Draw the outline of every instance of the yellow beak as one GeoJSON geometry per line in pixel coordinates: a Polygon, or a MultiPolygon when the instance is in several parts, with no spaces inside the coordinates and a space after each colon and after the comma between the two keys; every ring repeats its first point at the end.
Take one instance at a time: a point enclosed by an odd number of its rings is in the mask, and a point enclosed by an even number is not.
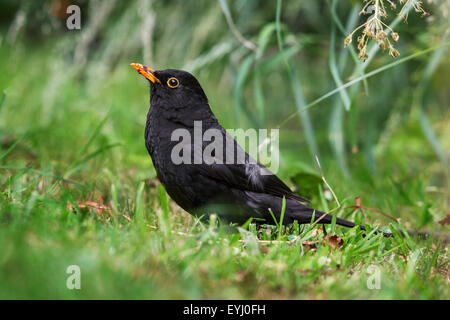
{"type": "Polygon", "coordinates": [[[135,70],[147,79],[151,81],[153,83],[157,82],[157,83],[161,84],[160,80],[154,75],[154,70],[148,67],[138,63],[131,63],[131,65],[135,70]]]}

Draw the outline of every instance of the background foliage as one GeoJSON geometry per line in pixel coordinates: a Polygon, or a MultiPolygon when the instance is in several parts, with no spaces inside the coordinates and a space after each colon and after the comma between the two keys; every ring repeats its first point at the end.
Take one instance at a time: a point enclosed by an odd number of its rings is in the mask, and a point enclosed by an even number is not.
{"type": "Polygon", "coordinates": [[[286,230],[245,228],[236,234],[200,224],[166,198],[144,146],[143,134],[149,97],[148,85],[128,64],[137,61],[157,69],[178,68],[192,72],[205,88],[214,112],[225,128],[280,128],[280,177],[311,199],[314,206],[324,211],[337,206],[323,183],[313,156],[318,155],[324,174],[343,206],[353,205],[359,196],[363,204],[399,219],[398,224],[372,210],[354,214],[351,210],[339,211],[339,216],[376,225],[444,232],[449,229],[438,224],[450,210],[448,167],[450,140],[448,26],[448,1],[431,1],[423,5],[431,15],[425,19],[411,13],[406,24],[399,23],[395,29],[401,35],[396,47],[402,54],[395,60],[373,47],[366,63],[359,60],[353,44],[344,49],[344,38],[368,17],[357,16],[362,7],[361,1],[223,1],[75,1],[82,9],[82,30],[67,30],[65,9],[70,1],[2,1],[0,7],[0,138],[0,298],[449,298],[448,248],[445,243],[412,239],[383,239],[376,235],[364,238],[356,230],[328,227],[328,233],[337,233],[345,242],[338,251],[323,243],[324,233],[311,226],[286,230]],[[82,272],[82,291],[67,291],[65,269],[72,264],[80,265],[82,272]],[[382,290],[367,290],[367,269],[373,263],[382,269],[382,290]],[[94,201],[111,209],[112,214],[80,208],[76,202],[94,201]],[[326,94],[359,76],[364,79],[332,95],[326,94]],[[266,245],[257,240],[274,239],[285,241],[295,239],[294,243],[266,245]],[[318,242],[308,251],[302,241],[318,242]]]}

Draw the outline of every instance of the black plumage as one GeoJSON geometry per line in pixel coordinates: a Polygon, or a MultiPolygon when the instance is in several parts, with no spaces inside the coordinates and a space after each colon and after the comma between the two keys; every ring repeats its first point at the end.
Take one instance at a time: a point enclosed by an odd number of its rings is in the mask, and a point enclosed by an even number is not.
{"type": "MultiPolygon", "coordinates": [[[[139,64],[131,64],[135,69],[150,81],[150,102],[145,131],[145,143],[154,165],[159,179],[172,199],[185,210],[196,216],[207,216],[214,212],[224,221],[241,224],[252,217],[261,222],[273,224],[273,219],[269,211],[269,207],[279,222],[283,197],[286,197],[286,207],[283,224],[289,224],[297,221],[301,224],[310,222],[314,211],[316,220],[321,218],[320,223],[331,223],[332,216],[311,208],[305,204],[307,201],[295,193],[273,173],[250,157],[226,131],[219,123],[210,108],[207,97],[196,78],[188,72],[171,69],[156,71],[139,64]],[[202,134],[209,129],[217,129],[225,142],[221,159],[233,151],[233,159],[241,151],[245,156],[245,162],[229,164],[224,161],[220,162],[214,153],[210,159],[203,159],[202,163],[195,163],[195,155],[199,153],[199,149],[195,149],[192,142],[189,148],[191,163],[174,163],[171,157],[174,148],[180,140],[172,141],[172,135],[175,130],[180,129],[190,133],[194,137],[194,121],[201,121],[202,134]]],[[[337,217],[337,224],[348,227],[353,227],[354,223],[337,217]]],[[[208,143],[203,141],[201,153],[208,143]]]]}

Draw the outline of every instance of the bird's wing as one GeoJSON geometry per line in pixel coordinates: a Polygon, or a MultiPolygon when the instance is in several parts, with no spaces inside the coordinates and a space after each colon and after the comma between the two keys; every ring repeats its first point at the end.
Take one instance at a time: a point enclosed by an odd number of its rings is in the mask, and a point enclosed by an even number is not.
{"type": "Polygon", "coordinates": [[[247,191],[265,193],[280,197],[296,200],[302,202],[308,202],[308,200],[296,194],[281,180],[274,173],[267,174],[263,174],[260,172],[268,171],[268,169],[258,164],[248,164],[202,164],[199,168],[201,174],[229,186],[230,187],[247,191]]]}
{"type": "MultiPolygon", "coordinates": [[[[281,180],[267,168],[259,163],[244,151],[235,140],[231,138],[234,145],[233,157],[239,152],[245,153],[245,162],[229,164],[224,161],[215,161],[210,158],[208,164],[204,162],[198,166],[199,173],[226,185],[230,187],[247,191],[266,193],[276,196],[296,200],[302,202],[309,202],[308,200],[296,194],[281,180]]],[[[225,154],[230,152],[229,148],[224,149],[225,154]]]]}

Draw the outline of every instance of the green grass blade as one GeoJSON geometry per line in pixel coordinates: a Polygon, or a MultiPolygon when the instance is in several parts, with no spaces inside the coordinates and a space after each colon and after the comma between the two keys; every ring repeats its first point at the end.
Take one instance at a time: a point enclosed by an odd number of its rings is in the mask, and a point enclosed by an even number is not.
{"type": "Polygon", "coordinates": [[[281,14],[282,0],[277,0],[276,21],[276,30],[278,46],[283,58],[284,63],[286,67],[288,74],[297,109],[301,120],[309,149],[312,156],[318,155],[319,153],[315,137],[312,123],[309,116],[308,112],[300,112],[300,110],[304,110],[305,103],[305,99],[299,79],[295,68],[291,68],[288,60],[285,54],[283,41],[281,33],[281,14]]]}
{"type": "MultiPolygon", "coordinates": [[[[448,47],[442,47],[435,51],[429,61],[426,68],[424,73],[422,79],[417,87],[419,88],[415,91],[414,100],[415,104],[418,105],[418,110],[419,120],[422,131],[428,142],[440,160],[442,164],[444,164],[447,169],[449,166],[449,162],[446,154],[442,148],[431,125],[429,118],[424,109],[425,101],[425,94],[426,90],[429,86],[430,81],[432,76],[435,72],[439,64],[444,56],[444,54],[448,47]]],[[[447,32],[440,43],[445,43],[448,37],[448,33],[447,32]]]]}
{"type": "Polygon", "coordinates": [[[284,216],[286,208],[286,199],[283,195],[282,204],[282,206],[280,219],[278,233],[278,238],[280,241],[282,234],[282,230],[283,226],[284,216]]]}
{"type": "Polygon", "coordinates": [[[253,86],[253,91],[254,99],[258,116],[260,124],[264,124],[266,121],[265,117],[266,109],[264,95],[261,80],[261,71],[259,65],[255,67],[253,86]]]}
{"type": "Polygon", "coordinates": [[[15,141],[4,153],[0,155],[0,162],[10,154],[23,139],[25,138],[26,134],[24,134],[24,135],[15,141]]]}
{"type": "Polygon", "coordinates": [[[158,215],[159,224],[161,228],[165,234],[168,234],[170,226],[169,225],[170,220],[169,215],[169,207],[168,203],[165,189],[163,185],[159,185],[158,188],[158,192],[160,204],[162,211],[162,215],[158,215]]]}
{"type": "MultiPolygon", "coordinates": [[[[312,123],[308,112],[299,112],[299,114],[302,124],[303,129],[310,152],[313,157],[319,155],[319,151],[316,140],[312,123]]],[[[289,75],[291,86],[294,96],[297,110],[302,110],[306,103],[305,100],[301,85],[300,84],[297,73],[295,68],[289,70],[289,75]]]]}
{"type": "Polygon", "coordinates": [[[106,151],[115,147],[122,145],[121,143],[113,143],[101,147],[91,153],[87,155],[82,159],[78,161],[77,162],[73,167],[64,174],[64,178],[67,178],[74,173],[80,169],[85,163],[101,154],[106,151]]]}
{"type": "MultiPolygon", "coordinates": [[[[333,25],[331,34],[330,47],[330,52],[329,65],[331,73],[337,87],[338,86],[339,87],[343,85],[339,72],[335,54],[336,38],[336,31],[334,25],[333,25]]],[[[349,111],[351,106],[351,101],[349,96],[348,95],[346,90],[345,89],[339,92],[342,102],[344,105],[346,110],[349,111]]]]}
{"type": "Polygon", "coordinates": [[[234,83],[233,98],[233,108],[234,122],[236,125],[240,123],[239,118],[240,120],[240,115],[243,110],[243,99],[242,94],[252,66],[255,56],[256,55],[252,54],[247,57],[243,61],[240,66],[234,83]]]}
{"type": "Polygon", "coordinates": [[[3,90],[2,95],[0,99],[0,111],[5,101],[6,97],[6,91],[4,91],[3,90]]]}
{"type": "Polygon", "coordinates": [[[427,279],[429,278],[431,273],[432,267],[436,265],[439,254],[440,253],[441,243],[438,243],[438,244],[431,258],[427,264],[424,273],[425,279],[427,279]]]}
{"type": "Polygon", "coordinates": [[[135,200],[135,204],[134,219],[135,223],[139,225],[139,229],[142,231],[145,227],[144,218],[144,212],[143,205],[144,207],[143,200],[143,193],[145,185],[145,183],[144,182],[140,182],[138,186],[135,200]]]}
{"type": "Polygon", "coordinates": [[[72,165],[75,166],[79,160],[86,152],[89,148],[97,136],[99,135],[102,128],[106,122],[106,121],[108,118],[108,116],[105,116],[98,124],[95,128],[93,132],[86,143],[83,147],[79,152],[78,155],[73,162],[72,165]]]}
{"type": "Polygon", "coordinates": [[[272,217],[276,226],[277,226],[278,229],[279,227],[279,225],[277,220],[271,208],[268,209],[268,210],[272,217]]]}

